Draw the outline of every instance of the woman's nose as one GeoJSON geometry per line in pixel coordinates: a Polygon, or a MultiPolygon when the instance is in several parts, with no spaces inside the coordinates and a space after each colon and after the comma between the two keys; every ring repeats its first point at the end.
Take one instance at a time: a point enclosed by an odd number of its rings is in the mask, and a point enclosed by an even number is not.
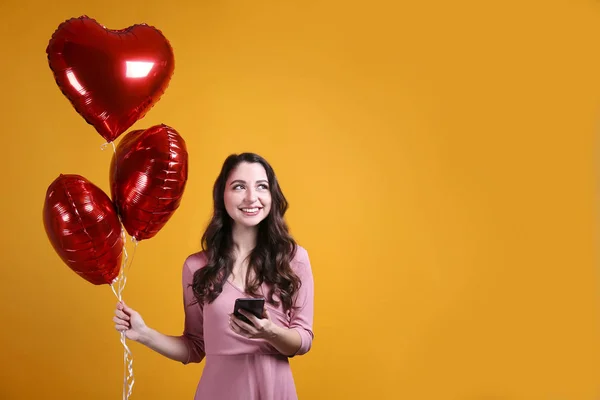
{"type": "Polygon", "coordinates": [[[246,192],[246,200],[249,202],[254,202],[256,199],[257,198],[256,193],[253,189],[248,189],[246,192]]]}

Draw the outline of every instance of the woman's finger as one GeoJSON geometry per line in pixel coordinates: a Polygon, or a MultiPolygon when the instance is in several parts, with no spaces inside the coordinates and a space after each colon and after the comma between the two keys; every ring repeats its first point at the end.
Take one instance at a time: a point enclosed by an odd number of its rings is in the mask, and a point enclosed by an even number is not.
{"type": "Polygon", "coordinates": [[[255,326],[259,326],[259,322],[258,318],[254,315],[241,309],[238,311],[244,316],[255,326]]]}
{"type": "Polygon", "coordinates": [[[266,315],[266,318],[260,319],[258,318],[254,315],[243,310],[240,310],[241,313],[252,322],[252,328],[254,328],[253,333],[254,334],[255,334],[259,331],[263,330],[266,323],[266,321],[267,321],[271,320],[268,318],[269,315],[265,308],[263,311],[263,315],[266,315]]]}
{"type": "Polygon", "coordinates": [[[232,323],[242,330],[249,333],[250,334],[254,334],[256,331],[254,327],[239,319],[232,315],[231,319],[232,323]]]}
{"type": "Polygon", "coordinates": [[[270,320],[270,315],[267,309],[266,305],[265,304],[263,311],[263,318],[269,320],[270,320]]]}
{"type": "Polygon", "coordinates": [[[122,319],[127,320],[131,319],[130,318],[129,316],[122,311],[118,309],[115,310],[115,315],[122,319]]]}
{"type": "Polygon", "coordinates": [[[230,319],[229,323],[230,327],[234,332],[238,333],[240,329],[234,322],[230,319]]]}
{"type": "Polygon", "coordinates": [[[115,322],[117,324],[123,325],[127,327],[129,327],[129,322],[125,320],[118,318],[120,317],[115,316],[114,318],[113,316],[113,322],[115,322]]]}
{"type": "Polygon", "coordinates": [[[248,337],[248,334],[233,321],[230,318],[229,324],[232,331],[239,335],[246,337],[248,337]]]}

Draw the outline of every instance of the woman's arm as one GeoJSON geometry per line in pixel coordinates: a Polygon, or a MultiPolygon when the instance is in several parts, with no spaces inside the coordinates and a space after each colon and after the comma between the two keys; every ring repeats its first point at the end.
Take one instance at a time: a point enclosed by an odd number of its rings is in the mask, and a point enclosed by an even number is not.
{"type": "Polygon", "coordinates": [[[298,331],[293,329],[284,328],[272,323],[272,336],[266,339],[270,344],[282,354],[286,356],[291,357],[298,353],[302,345],[302,339],[298,331]]]}
{"type": "MultiPolygon", "coordinates": [[[[188,363],[190,355],[189,354],[188,344],[183,336],[171,336],[163,334],[151,328],[146,328],[148,329],[141,334],[139,341],[142,344],[164,356],[176,361],[183,363],[188,363]]],[[[200,358],[196,361],[199,362],[205,357],[203,352],[199,354],[200,358]]]]}
{"type": "Polygon", "coordinates": [[[115,321],[117,324],[117,330],[125,332],[127,338],[144,345],[162,355],[173,360],[185,363],[193,361],[200,362],[204,357],[204,353],[200,350],[193,353],[195,359],[190,359],[191,354],[190,347],[194,342],[193,337],[179,336],[168,336],[148,327],[139,313],[122,302],[117,305],[115,321]]]}
{"type": "MultiPolygon", "coordinates": [[[[286,354],[290,357],[306,354],[311,348],[314,337],[313,329],[314,311],[314,280],[310,260],[307,251],[303,248],[298,248],[298,262],[296,266],[296,271],[301,281],[301,286],[295,300],[290,319],[289,330],[296,333],[300,338],[300,344],[292,354],[286,354]]],[[[285,337],[292,336],[288,332],[285,337]]]]}
{"type": "Polygon", "coordinates": [[[183,334],[179,336],[171,336],[163,334],[147,326],[138,312],[121,302],[117,306],[116,315],[114,319],[118,331],[125,332],[127,338],[140,343],[168,358],[185,364],[201,362],[205,358],[204,347],[203,322],[203,306],[194,302],[194,295],[191,286],[193,279],[194,271],[205,264],[205,258],[200,253],[187,258],[184,264],[182,274],[182,282],[185,322],[183,334]]]}
{"type": "Polygon", "coordinates": [[[312,328],[314,309],[314,284],[312,272],[307,252],[302,248],[296,271],[302,283],[292,310],[289,328],[281,327],[272,321],[265,306],[262,320],[243,310],[239,310],[253,325],[248,324],[231,314],[230,319],[231,329],[238,334],[250,338],[263,338],[282,354],[291,357],[304,354],[310,350],[314,336],[312,328]]]}

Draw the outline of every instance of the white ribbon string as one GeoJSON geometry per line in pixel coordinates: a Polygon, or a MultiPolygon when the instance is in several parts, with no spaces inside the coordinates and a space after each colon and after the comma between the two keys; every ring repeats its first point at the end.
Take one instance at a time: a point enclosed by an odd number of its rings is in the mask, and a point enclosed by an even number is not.
{"type": "MultiPolygon", "coordinates": [[[[127,279],[127,275],[131,266],[138,242],[133,238],[134,247],[131,259],[129,261],[128,253],[126,247],[126,238],[125,231],[122,227],[121,232],[123,239],[123,260],[119,274],[115,280],[110,285],[112,290],[119,302],[122,302],[122,293],[126,285],[127,279]]],[[[124,349],[124,367],[123,390],[123,400],[128,400],[131,395],[135,381],[133,371],[133,358],[132,353],[126,342],[126,336],[125,332],[121,332],[120,339],[122,345],[124,349]]]]}
{"type": "Polygon", "coordinates": [[[111,146],[112,144],[113,152],[116,153],[116,147],[113,140],[113,142],[106,142],[101,145],[100,148],[103,152],[104,151],[110,143],[111,146]]]}
{"type": "MultiPolygon", "coordinates": [[[[110,285],[112,290],[119,302],[122,302],[122,293],[126,285],[128,273],[132,263],[138,243],[135,238],[131,238],[134,245],[132,256],[130,260],[129,259],[126,247],[126,236],[125,229],[121,226],[121,233],[123,240],[123,258],[121,268],[118,276],[110,285]]],[[[122,399],[127,400],[130,398],[135,381],[133,371],[133,358],[132,353],[126,342],[127,338],[125,332],[121,332],[120,341],[124,349],[123,361],[124,367],[123,388],[122,399]]],[[[116,157],[116,147],[113,141],[104,143],[100,147],[103,152],[109,145],[112,145],[113,153],[116,157]]]]}

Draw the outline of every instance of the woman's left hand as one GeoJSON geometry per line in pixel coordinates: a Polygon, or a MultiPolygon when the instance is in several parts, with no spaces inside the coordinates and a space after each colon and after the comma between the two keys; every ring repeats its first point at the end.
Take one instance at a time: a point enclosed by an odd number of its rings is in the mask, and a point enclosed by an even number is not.
{"type": "Polygon", "coordinates": [[[252,314],[244,310],[240,310],[240,314],[244,315],[252,324],[251,325],[239,319],[231,313],[229,322],[231,328],[236,333],[247,338],[258,339],[272,339],[276,334],[276,326],[272,321],[266,307],[263,309],[263,317],[261,320],[252,314]]]}

